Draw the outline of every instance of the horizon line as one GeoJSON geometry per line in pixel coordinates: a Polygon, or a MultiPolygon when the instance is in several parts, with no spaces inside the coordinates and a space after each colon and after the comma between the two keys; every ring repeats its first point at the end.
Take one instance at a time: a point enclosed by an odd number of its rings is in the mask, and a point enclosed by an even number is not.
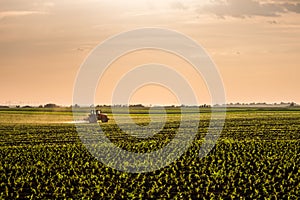
{"type": "MultiPolygon", "coordinates": [[[[256,102],[246,103],[236,102],[234,103],[232,102],[224,104],[217,104],[211,105],[213,104],[205,104],[207,103],[197,105],[185,104],[180,104],[182,105],[176,104],[144,104],[140,103],[130,104],[113,104],[115,105],[107,104],[103,104],[83,105],[79,105],[79,107],[211,107],[224,106],[228,107],[235,106],[235,107],[240,106],[289,106],[287,105],[294,106],[300,106],[300,104],[297,103],[293,101],[285,102],[281,101],[283,102],[278,103],[278,102],[271,103],[261,102],[256,102]]],[[[67,104],[69,105],[52,103],[40,104],[15,104],[17,103],[12,104],[6,103],[2,104],[0,104],[0,107],[7,107],[11,108],[16,107],[20,108],[25,107],[47,107],[47,105],[51,107],[51,105],[55,107],[73,107],[77,105],[78,107],[78,104],[67,104]]]]}

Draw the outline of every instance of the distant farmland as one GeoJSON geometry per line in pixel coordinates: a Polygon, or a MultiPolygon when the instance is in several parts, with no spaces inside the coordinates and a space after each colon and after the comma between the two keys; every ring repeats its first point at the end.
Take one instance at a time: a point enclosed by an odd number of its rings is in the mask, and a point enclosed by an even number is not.
{"type": "MultiPolygon", "coordinates": [[[[71,109],[62,108],[44,109],[0,109],[0,199],[29,198],[68,198],[83,199],[94,198],[98,199],[107,198],[155,198],[178,199],[198,198],[199,199],[224,198],[260,199],[264,197],[276,199],[297,199],[300,195],[300,108],[228,108],[225,125],[222,134],[213,150],[205,158],[199,159],[198,154],[209,124],[210,108],[200,108],[200,122],[197,136],[188,151],[172,164],[162,169],[153,172],[138,174],[122,172],[109,168],[94,158],[81,143],[74,124],[66,123],[73,120],[71,109]]],[[[180,110],[176,108],[168,109],[167,121],[163,130],[151,138],[145,139],[135,139],[124,134],[114,121],[114,117],[109,109],[102,111],[107,113],[111,119],[108,123],[100,124],[109,139],[120,148],[139,153],[155,151],[167,144],[175,135],[180,123],[180,110]]],[[[134,122],[141,125],[147,125],[149,121],[148,109],[134,108],[131,113],[134,122]]],[[[199,112],[197,108],[191,109],[191,120],[193,120],[193,112],[199,112]]],[[[120,108],[119,116],[123,114],[120,108]]]]}

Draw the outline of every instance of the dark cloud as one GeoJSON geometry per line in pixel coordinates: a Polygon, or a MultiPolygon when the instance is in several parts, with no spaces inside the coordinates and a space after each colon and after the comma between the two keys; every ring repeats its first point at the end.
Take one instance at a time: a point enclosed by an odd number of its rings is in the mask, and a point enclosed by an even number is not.
{"type": "Polygon", "coordinates": [[[215,0],[212,4],[204,6],[198,9],[198,13],[212,13],[218,16],[223,18],[227,16],[236,17],[242,18],[255,16],[276,17],[281,16],[283,13],[290,12],[300,13],[300,3],[294,3],[294,1],[286,1],[285,3],[281,2],[268,2],[262,3],[258,1],[254,0],[229,0],[223,1],[219,0],[215,0]]]}
{"type": "Polygon", "coordinates": [[[295,4],[287,3],[285,4],[283,4],[286,9],[291,12],[300,13],[300,3],[295,4]]]}

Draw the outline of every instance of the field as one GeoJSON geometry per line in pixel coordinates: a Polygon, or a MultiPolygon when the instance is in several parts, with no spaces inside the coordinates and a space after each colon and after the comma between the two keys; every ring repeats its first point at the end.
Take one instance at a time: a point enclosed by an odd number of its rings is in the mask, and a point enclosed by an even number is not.
{"type": "MultiPolygon", "coordinates": [[[[209,124],[210,110],[204,107],[201,111],[198,133],[190,148],[179,159],[162,169],[146,173],[127,173],[110,168],[95,159],[82,143],[79,137],[74,124],[66,123],[73,120],[71,109],[0,109],[0,199],[31,198],[41,198],[46,199],[53,198],[96,199],[111,198],[115,199],[126,198],[184,199],[270,199],[296,199],[300,197],[300,108],[228,108],[225,125],[222,133],[214,149],[206,157],[199,159],[198,154],[209,124]]],[[[145,139],[137,138],[123,134],[121,129],[117,126],[109,110],[104,110],[112,120],[101,126],[108,138],[117,146],[130,151],[143,153],[152,151],[162,148],[172,140],[180,123],[180,112],[174,108],[167,111],[169,113],[163,130],[151,138],[145,139]]],[[[147,125],[149,121],[148,109],[133,109],[131,115],[136,124],[147,125]]]]}

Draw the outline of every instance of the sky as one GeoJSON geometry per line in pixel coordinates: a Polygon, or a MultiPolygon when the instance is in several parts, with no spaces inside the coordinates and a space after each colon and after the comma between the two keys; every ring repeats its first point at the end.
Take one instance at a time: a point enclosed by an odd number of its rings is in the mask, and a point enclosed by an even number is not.
{"type": "MultiPolygon", "coordinates": [[[[222,78],[227,102],[239,102],[243,103],[260,102],[300,102],[300,81],[298,77],[300,73],[300,0],[185,0],[132,0],[128,1],[120,0],[109,1],[105,0],[55,0],[51,1],[33,0],[1,0],[0,5],[0,104],[27,104],[38,105],[52,102],[61,105],[68,105],[72,104],[74,84],[81,65],[90,53],[97,45],[113,35],[138,28],[151,27],[165,28],[174,30],[184,34],[198,42],[207,52],[216,65],[222,78]]],[[[99,83],[95,99],[95,104],[109,104],[113,89],[123,75],[135,66],[153,62],[162,63],[175,68],[190,82],[200,103],[209,103],[211,100],[203,79],[194,74],[189,64],[177,56],[164,52],[149,50],[144,50],[126,55],[115,61],[99,83]]],[[[175,94],[165,88],[155,85],[147,85],[134,92],[130,99],[130,103],[156,104],[174,104],[179,103],[175,94]]]]}

